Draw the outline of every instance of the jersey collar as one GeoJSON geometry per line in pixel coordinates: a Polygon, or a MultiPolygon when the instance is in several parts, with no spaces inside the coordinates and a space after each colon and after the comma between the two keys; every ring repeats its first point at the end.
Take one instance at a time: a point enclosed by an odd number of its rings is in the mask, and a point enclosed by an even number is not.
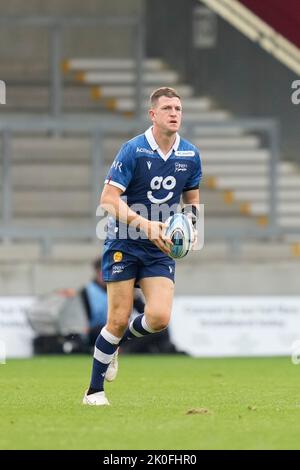
{"type": "Polygon", "coordinates": [[[150,146],[153,151],[157,150],[158,154],[166,161],[172,153],[174,151],[172,150],[177,151],[179,146],[180,141],[180,137],[178,133],[176,133],[176,138],[174,143],[171,149],[166,155],[162,152],[153,135],[152,128],[154,127],[150,126],[145,133],[145,136],[150,146]]]}

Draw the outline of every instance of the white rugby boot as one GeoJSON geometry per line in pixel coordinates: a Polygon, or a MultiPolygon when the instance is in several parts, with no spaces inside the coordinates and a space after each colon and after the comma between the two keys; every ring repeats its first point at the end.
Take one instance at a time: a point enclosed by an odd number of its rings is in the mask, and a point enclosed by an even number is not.
{"type": "Polygon", "coordinates": [[[108,400],[105,395],[105,393],[104,391],[98,392],[88,395],[86,390],[82,403],[82,404],[87,405],[95,406],[99,406],[110,405],[109,401],[108,400]]]}
{"type": "Polygon", "coordinates": [[[118,371],[118,349],[117,349],[113,356],[112,361],[111,361],[107,370],[105,374],[105,380],[109,382],[110,382],[114,381],[117,375],[118,371]]]}

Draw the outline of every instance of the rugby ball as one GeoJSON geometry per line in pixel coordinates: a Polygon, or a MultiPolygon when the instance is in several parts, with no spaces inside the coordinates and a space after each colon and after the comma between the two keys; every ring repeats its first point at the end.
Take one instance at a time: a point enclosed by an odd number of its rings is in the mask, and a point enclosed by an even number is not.
{"type": "Polygon", "coordinates": [[[179,213],[172,216],[166,221],[167,227],[165,232],[165,236],[170,239],[174,243],[170,247],[172,252],[168,255],[175,259],[182,258],[187,255],[190,250],[191,250],[194,236],[193,231],[193,227],[191,222],[183,213],[179,213]]]}

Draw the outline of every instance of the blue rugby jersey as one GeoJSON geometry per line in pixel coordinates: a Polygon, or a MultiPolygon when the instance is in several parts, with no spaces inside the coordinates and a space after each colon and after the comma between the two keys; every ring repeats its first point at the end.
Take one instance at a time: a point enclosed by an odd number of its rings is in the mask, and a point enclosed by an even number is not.
{"type": "MultiPolygon", "coordinates": [[[[154,138],[151,127],[145,133],[135,137],[123,145],[115,158],[107,175],[105,183],[114,185],[123,191],[122,197],[131,208],[149,220],[156,220],[165,221],[172,213],[176,212],[180,201],[181,194],[185,191],[198,188],[202,174],[200,157],[198,149],[191,143],[183,139],[177,134],[174,145],[167,155],[163,155],[154,138]]],[[[108,227],[108,239],[125,238],[124,234],[127,230],[126,225],[119,222],[109,216],[108,227]]],[[[150,241],[144,237],[138,239],[148,243],[150,241]]]]}

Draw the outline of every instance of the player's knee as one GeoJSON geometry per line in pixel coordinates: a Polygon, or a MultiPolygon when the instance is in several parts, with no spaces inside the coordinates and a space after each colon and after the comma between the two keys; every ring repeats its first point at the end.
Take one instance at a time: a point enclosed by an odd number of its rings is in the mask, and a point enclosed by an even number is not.
{"type": "Polygon", "coordinates": [[[151,315],[147,322],[149,322],[149,325],[152,329],[156,331],[160,331],[168,327],[170,316],[169,312],[162,312],[158,315],[151,315]]]}
{"type": "Polygon", "coordinates": [[[130,313],[127,316],[126,312],[114,312],[114,316],[110,315],[107,323],[109,330],[113,332],[117,336],[122,336],[128,325],[128,321],[130,313]]]}
{"type": "Polygon", "coordinates": [[[108,322],[111,327],[115,330],[116,329],[121,329],[119,330],[126,329],[128,325],[128,320],[126,319],[113,319],[115,320],[111,320],[108,322]]]}

